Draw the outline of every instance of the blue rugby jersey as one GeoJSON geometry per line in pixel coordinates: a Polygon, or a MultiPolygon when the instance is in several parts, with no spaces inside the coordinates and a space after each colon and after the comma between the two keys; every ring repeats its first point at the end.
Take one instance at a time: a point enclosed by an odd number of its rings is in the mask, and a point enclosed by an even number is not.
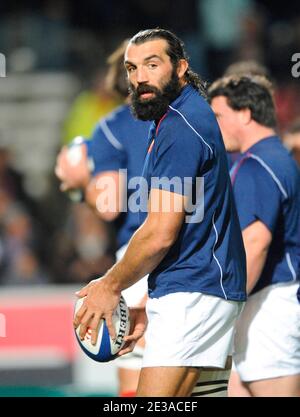
{"type": "MultiPolygon", "coordinates": [[[[145,161],[143,176],[148,183],[148,194],[151,188],[165,189],[184,195],[192,195],[196,200],[194,210],[187,216],[176,241],[170,249],[166,256],[150,275],[148,280],[149,296],[153,298],[176,292],[200,292],[231,300],[242,301],[246,300],[246,269],[244,248],[231,187],[226,154],[221,134],[215,117],[209,105],[192,86],[186,85],[177,98],[169,107],[168,111],[158,124],[153,123],[150,131],[148,152],[145,161]],[[169,188],[168,179],[176,178],[174,190],[169,188]],[[180,183],[185,183],[186,187],[180,188],[180,183]],[[161,179],[160,185],[153,178],[161,179]],[[197,183],[197,178],[203,179],[197,183]]],[[[145,219],[147,213],[141,214],[141,220],[145,219]]]]}
{"type": "MultiPolygon", "coordinates": [[[[88,152],[94,162],[94,167],[93,176],[106,171],[117,171],[120,169],[127,169],[127,184],[134,177],[139,177],[141,174],[147,147],[148,137],[150,122],[145,122],[134,119],[127,104],[119,107],[104,118],[100,120],[95,129],[92,136],[91,141],[88,145],[88,152]]],[[[139,214],[128,210],[120,215],[117,223],[119,226],[117,233],[117,240],[118,248],[127,243],[139,225],[139,214]]],[[[127,190],[128,200],[135,189],[131,189],[127,190]]]]}
{"type": "Polygon", "coordinates": [[[256,143],[240,156],[231,170],[231,177],[241,228],[244,229],[256,220],[263,222],[272,234],[272,240],[262,274],[252,292],[252,294],[269,285],[287,281],[299,280],[299,253],[298,249],[299,239],[300,201],[300,178],[298,168],[294,160],[276,135],[263,139],[256,143]]]}

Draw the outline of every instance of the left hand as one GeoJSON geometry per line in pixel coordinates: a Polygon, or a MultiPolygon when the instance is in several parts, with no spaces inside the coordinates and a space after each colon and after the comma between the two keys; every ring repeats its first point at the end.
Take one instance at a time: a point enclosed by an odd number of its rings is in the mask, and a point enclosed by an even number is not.
{"type": "Polygon", "coordinates": [[[115,339],[116,335],[112,317],[120,299],[120,293],[113,292],[105,278],[95,280],[91,281],[88,285],[83,288],[76,294],[79,298],[86,297],[81,307],[78,311],[73,322],[75,329],[80,325],[79,337],[83,340],[89,327],[91,330],[91,341],[94,346],[97,341],[97,335],[100,322],[101,319],[105,319],[111,339],[115,339]]]}
{"type": "Polygon", "coordinates": [[[146,314],[145,307],[136,307],[134,308],[129,308],[130,314],[130,334],[124,338],[125,342],[126,342],[123,348],[119,351],[118,356],[121,356],[134,350],[134,348],[138,340],[143,336],[147,326],[148,322],[146,314]]]}

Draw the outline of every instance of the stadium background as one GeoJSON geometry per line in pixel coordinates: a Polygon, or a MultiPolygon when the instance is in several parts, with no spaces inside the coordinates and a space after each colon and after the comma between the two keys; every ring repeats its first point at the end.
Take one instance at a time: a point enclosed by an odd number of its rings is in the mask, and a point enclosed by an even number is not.
{"type": "Polygon", "coordinates": [[[209,82],[220,76],[229,63],[239,60],[254,59],[267,66],[276,87],[275,93],[280,131],[283,133],[300,114],[300,79],[292,76],[292,55],[300,51],[300,4],[292,3],[286,9],[269,0],[152,0],[148,2],[135,0],[87,0],[77,3],[65,0],[23,1],[3,1],[0,5],[0,53],[6,57],[6,77],[0,78],[0,396],[89,396],[93,395],[106,396],[117,395],[115,364],[97,364],[89,360],[77,349],[71,324],[75,291],[93,277],[104,272],[114,262],[114,224],[102,224],[80,205],[71,205],[66,196],[59,192],[59,185],[53,174],[56,155],[62,144],[67,143],[76,135],[89,135],[96,120],[119,103],[106,93],[103,84],[106,68],[105,59],[125,37],[129,37],[142,28],[161,26],[175,31],[185,42],[192,66],[209,82]]]}

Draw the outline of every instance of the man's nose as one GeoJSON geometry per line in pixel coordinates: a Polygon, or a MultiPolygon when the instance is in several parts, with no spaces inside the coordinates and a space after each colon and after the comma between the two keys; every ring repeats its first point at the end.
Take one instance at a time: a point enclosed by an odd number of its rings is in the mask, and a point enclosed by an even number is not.
{"type": "Polygon", "coordinates": [[[147,71],[142,67],[141,67],[137,69],[137,75],[136,73],[137,79],[137,81],[139,84],[143,83],[147,83],[149,81],[148,78],[147,71]]]}

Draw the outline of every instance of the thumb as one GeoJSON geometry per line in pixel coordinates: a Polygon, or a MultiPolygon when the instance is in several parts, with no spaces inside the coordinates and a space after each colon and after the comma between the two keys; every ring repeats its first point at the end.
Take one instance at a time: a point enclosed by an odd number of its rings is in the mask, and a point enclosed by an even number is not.
{"type": "Polygon", "coordinates": [[[85,297],[88,293],[88,286],[83,287],[81,290],[75,292],[75,295],[79,298],[85,297]]]}

